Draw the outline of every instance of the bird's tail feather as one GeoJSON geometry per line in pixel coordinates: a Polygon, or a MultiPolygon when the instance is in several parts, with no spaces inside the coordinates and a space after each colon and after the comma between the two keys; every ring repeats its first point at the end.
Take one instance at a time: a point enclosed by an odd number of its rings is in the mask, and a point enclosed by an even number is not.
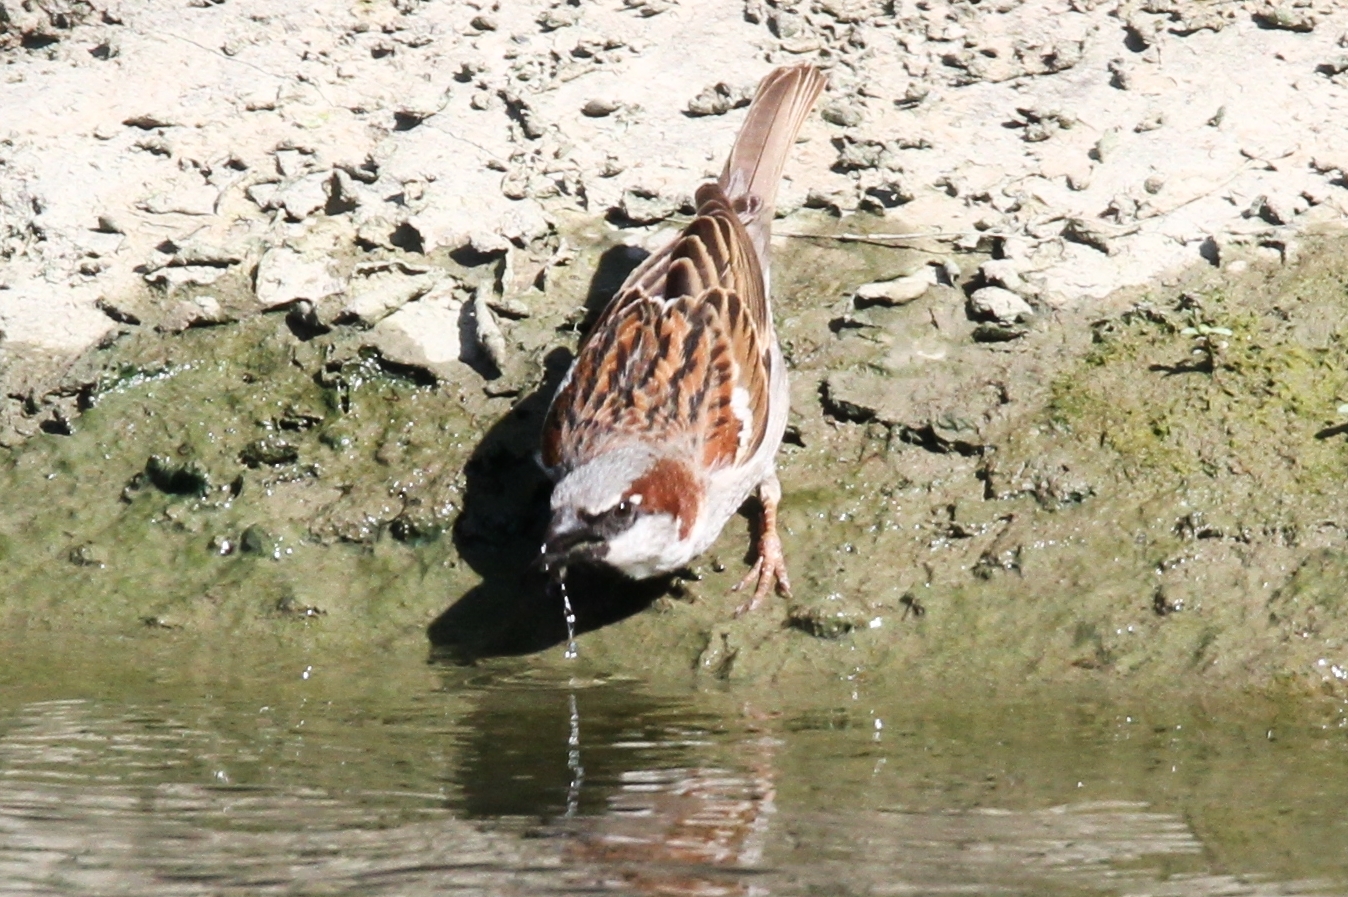
{"type": "Polygon", "coordinates": [[[762,242],[764,250],[785,162],[805,120],[826,83],[826,78],[818,68],[807,64],[774,69],[760,84],[719,180],[720,185],[757,243],[762,242]]]}

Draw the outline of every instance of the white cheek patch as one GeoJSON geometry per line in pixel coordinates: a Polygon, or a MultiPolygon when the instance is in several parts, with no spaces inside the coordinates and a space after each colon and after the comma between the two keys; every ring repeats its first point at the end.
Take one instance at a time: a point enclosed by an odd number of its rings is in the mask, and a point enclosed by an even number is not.
{"type": "Polygon", "coordinates": [[[674,570],[686,564],[690,559],[687,542],[680,540],[678,520],[667,514],[657,513],[640,516],[631,527],[610,540],[604,562],[621,570],[633,578],[642,579],[674,570]]]}
{"type": "Polygon", "coordinates": [[[753,428],[754,419],[747,390],[738,386],[733,389],[731,400],[731,410],[740,425],[738,437],[738,453],[742,454],[749,442],[753,428]]]}

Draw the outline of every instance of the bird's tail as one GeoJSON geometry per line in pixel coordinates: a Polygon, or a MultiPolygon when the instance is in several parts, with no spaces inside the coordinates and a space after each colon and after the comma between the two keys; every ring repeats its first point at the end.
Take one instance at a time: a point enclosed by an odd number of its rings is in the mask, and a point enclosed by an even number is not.
{"type": "Polygon", "coordinates": [[[774,69],[760,84],[718,182],[761,251],[760,258],[766,258],[767,241],[779,184],[786,160],[804,122],[827,80],[819,68],[807,64],[774,69]]]}

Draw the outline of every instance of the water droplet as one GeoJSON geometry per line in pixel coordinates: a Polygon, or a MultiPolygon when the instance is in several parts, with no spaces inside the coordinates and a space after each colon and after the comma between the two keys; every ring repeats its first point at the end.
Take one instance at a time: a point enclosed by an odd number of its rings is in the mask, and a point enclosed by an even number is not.
{"type": "Polygon", "coordinates": [[[575,639],[575,626],[576,618],[569,597],[564,573],[557,580],[562,599],[564,616],[567,629],[567,647],[564,655],[566,659],[574,659],[579,655],[575,639]]]}

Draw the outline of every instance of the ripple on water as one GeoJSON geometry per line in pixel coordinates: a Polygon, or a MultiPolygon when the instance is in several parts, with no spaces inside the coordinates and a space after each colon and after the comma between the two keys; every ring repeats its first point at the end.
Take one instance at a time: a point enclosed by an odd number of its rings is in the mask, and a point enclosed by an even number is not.
{"type": "Polygon", "coordinates": [[[1347,786],[1325,771],[1341,765],[1345,746],[1333,734],[1269,740],[1248,721],[1215,721],[1123,710],[957,705],[918,707],[906,695],[859,692],[831,702],[821,692],[799,702],[771,692],[656,692],[633,682],[417,668],[389,674],[396,687],[353,692],[331,683],[359,678],[318,663],[312,679],[239,681],[206,691],[189,681],[89,699],[0,701],[0,881],[23,892],[74,895],[386,894],[614,892],[664,894],[938,893],[1240,895],[1348,892],[1348,837],[1341,811],[1347,786]],[[1266,803],[1259,782],[1276,780],[1286,805],[1266,803]],[[1311,838],[1304,826],[1317,817],[1327,823],[1311,838]],[[1263,838],[1270,853],[1248,847],[1263,838]]]}

